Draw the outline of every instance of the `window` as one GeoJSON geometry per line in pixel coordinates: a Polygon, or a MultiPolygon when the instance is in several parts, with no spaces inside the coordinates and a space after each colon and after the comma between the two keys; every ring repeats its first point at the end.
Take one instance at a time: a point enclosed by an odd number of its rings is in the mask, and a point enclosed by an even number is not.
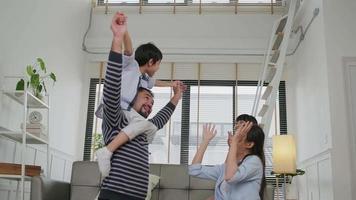
{"type": "Polygon", "coordinates": [[[217,134],[210,144],[206,152],[203,164],[215,164],[224,162],[225,158],[220,155],[226,155],[228,148],[226,141],[227,137],[227,130],[232,130],[233,122],[233,86],[190,86],[190,116],[189,139],[189,159],[188,163],[191,163],[197,149],[202,140],[202,134],[203,124],[212,123],[216,126],[217,134]]]}
{"type": "MultiPolygon", "coordinates": [[[[140,3],[140,0],[97,0],[97,4],[98,6],[102,6],[106,4],[107,3],[110,5],[128,4],[132,4],[136,5],[140,3]]],[[[274,4],[278,3],[278,5],[280,5],[282,1],[280,0],[238,0],[238,3],[242,5],[262,5],[271,4],[271,2],[274,4]]],[[[174,0],[143,0],[141,1],[145,4],[153,4],[151,5],[158,4],[170,4],[174,3],[174,0]]],[[[237,1],[235,0],[201,0],[201,3],[206,4],[211,4],[222,3],[226,4],[230,3],[234,3],[237,1]]],[[[176,0],[175,3],[178,4],[184,4],[188,5],[192,3],[194,4],[199,3],[200,3],[200,0],[176,0]]]]}
{"type": "MultiPolygon", "coordinates": [[[[181,125],[181,120],[182,112],[181,114],[182,107],[181,109],[182,104],[180,102],[175,110],[174,114],[172,115],[171,119],[162,129],[158,131],[153,141],[149,146],[150,155],[149,159],[150,163],[163,163],[180,164],[180,151],[181,145],[180,141],[181,125]]],[[[162,88],[156,87],[152,90],[156,98],[155,99],[153,109],[153,111],[150,116],[154,116],[158,111],[168,103],[171,97],[171,88],[162,88]]]]}
{"type": "MultiPolygon", "coordinates": [[[[229,3],[230,3],[230,0],[201,0],[201,3],[205,3],[203,4],[210,3],[226,3],[224,4],[229,3]]],[[[193,0],[192,3],[200,3],[200,0],[193,0]]]]}
{"type": "MultiPolygon", "coordinates": [[[[164,3],[173,4],[174,2],[174,0],[147,0],[148,4],[166,4],[164,3]]],[[[175,3],[177,4],[181,4],[186,2],[183,0],[176,0],[175,3]]]]}
{"type": "MultiPolygon", "coordinates": [[[[239,114],[251,112],[257,83],[256,81],[238,81],[237,87],[235,81],[201,81],[199,88],[198,81],[184,81],[188,86],[188,91],[184,94],[169,123],[164,127],[158,131],[152,143],[149,147],[150,155],[149,159],[151,163],[190,164],[193,157],[202,138],[202,125],[206,123],[214,123],[218,131],[217,135],[212,141],[208,148],[202,164],[213,164],[222,163],[225,159],[228,150],[227,139],[227,133],[232,130],[234,120],[239,114]],[[237,98],[234,97],[237,92],[237,98]]],[[[99,94],[102,89],[97,79],[92,79],[90,85],[90,92],[88,105],[87,128],[84,155],[84,160],[88,160],[93,159],[92,150],[92,139],[96,132],[100,140],[101,130],[101,120],[94,117],[99,94]]],[[[270,174],[272,163],[272,150],[271,137],[275,132],[283,134],[286,134],[285,88],[284,82],[280,82],[279,97],[273,118],[270,132],[266,138],[265,146],[266,162],[266,175],[270,174]]],[[[152,116],[170,100],[171,96],[171,88],[152,88],[155,95],[155,102],[151,116],[152,116]]],[[[260,121],[260,118],[256,118],[260,121]]]]}

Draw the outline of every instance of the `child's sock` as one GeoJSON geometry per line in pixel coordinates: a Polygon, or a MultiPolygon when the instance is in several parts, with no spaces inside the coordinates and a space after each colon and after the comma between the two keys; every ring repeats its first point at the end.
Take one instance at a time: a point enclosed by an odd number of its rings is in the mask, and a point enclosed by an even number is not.
{"type": "Polygon", "coordinates": [[[113,153],[108,150],[107,147],[102,147],[104,148],[101,148],[96,151],[96,155],[99,167],[99,169],[103,177],[104,177],[108,176],[110,171],[111,165],[111,157],[113,153]]]}

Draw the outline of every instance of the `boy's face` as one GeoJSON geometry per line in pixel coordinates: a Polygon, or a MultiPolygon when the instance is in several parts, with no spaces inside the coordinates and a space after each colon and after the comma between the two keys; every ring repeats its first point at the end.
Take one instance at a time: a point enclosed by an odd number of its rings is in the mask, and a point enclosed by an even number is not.
{"type": "Polygon", "coordinates": [[[154,102],[152,95],[147,91],[145,90],[141,90],[137,95],[135,102],[133,106],[133,110],[134,109],[142,116],[146,118],[147,118],[152,111],[152,107],[154,102]]]}
{"type": "Polygon", "coordinates": [[[147,69],[147,73],[149,77],[153,77],[154,74],[158,71],[160,66],[161,60],[156,61],[158,62],[153,63],[153,62],[151,59],[149,62],[149,65],[147,69]]]}

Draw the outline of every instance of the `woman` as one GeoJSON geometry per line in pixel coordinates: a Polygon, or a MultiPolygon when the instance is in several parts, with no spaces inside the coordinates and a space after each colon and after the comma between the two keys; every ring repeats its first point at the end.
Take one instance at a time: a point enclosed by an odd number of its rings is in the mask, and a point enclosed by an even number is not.
{"type": "Polygon", "coordinates": [[[257,125],[255,120],[243,121],[238,118],[235,128],[235,134],[233,135],[229,134],[229,151],[225,163],[220,165],[210,166],[202,166],[201,163],[206,149],[209,143],[214,137],[216,134],[215,126],[209,124],[203,126],[203,140],[189,168],[189,174],[195,176],[216,181],[214,199],[219,200],[262,200],[265,183],[265,176],[264,171],[265,165],[265,161],[263,149],[264,140],[265,136],[263,130],[257,125]]]}

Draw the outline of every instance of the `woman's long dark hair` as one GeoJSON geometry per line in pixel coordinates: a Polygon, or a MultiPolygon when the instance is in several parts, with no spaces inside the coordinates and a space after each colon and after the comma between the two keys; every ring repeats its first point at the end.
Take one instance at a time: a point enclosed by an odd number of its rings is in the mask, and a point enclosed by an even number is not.
{"type": "Polygon", "coordinates": [[[251,128],[251,129],[247,135],[246,140],[248,142],[253,142],[254,144],[252,148],[250,150],[250,155],[254,155],[258,156],[261,160],[263,167],[263,173],[259,195],[260,195],[260,199],[263,200],[265,187],[266,187],[265,172],[265,164],[264,145],[265,135],[263,131],[259,126],[254,124],[251,128]]]}

